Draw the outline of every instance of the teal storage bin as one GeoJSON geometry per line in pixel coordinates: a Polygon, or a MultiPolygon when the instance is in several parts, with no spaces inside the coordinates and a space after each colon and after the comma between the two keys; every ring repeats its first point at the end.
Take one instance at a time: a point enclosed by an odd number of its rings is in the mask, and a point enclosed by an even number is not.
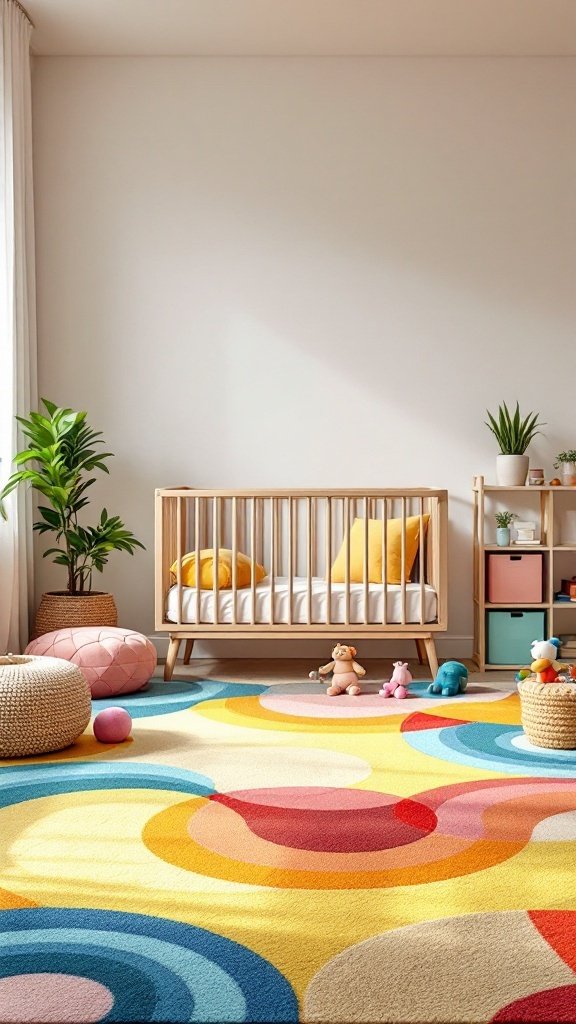
{"type": "Polygon", "coordinates": [[[532,641],[546,638],[546,621],[545,611],[541,610],[526,611],[522,610],[487,611],[486,635],[487,641],[487,660],[488,664],[511,665],[530,665],[530,649],[532,641]]]}

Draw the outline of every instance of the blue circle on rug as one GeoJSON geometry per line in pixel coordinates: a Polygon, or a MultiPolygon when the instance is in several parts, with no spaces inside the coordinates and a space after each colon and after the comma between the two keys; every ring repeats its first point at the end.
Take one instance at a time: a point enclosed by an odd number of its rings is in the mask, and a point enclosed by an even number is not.
{"type": "Polygon", "coordinates": [[[178,792],[192,796],[210,796],[214,791],[213,781],[208,777],[190,770],[144,762],[94,760],[87,762],[78,761],[64,762],[42,762],[31,764],[5,766],[0,773],[0,807],[6,807],[19,802],[66,793],[116,789],[152,789],[178,792]]]}
{"type": "MultiPolygon", "coordinates": [[[[112,911],[33,908],[5,911],[0,914],[0,978],[13,978],[33,974],[65,974],[96,982],[108,989],[113,999],[113,1006],[100,1020],[108,1022],[169,1022],[173,1024],[188,1022],[288,1022],[298,1020],[297,1002],[293,989],[283,975],[268,961],[236,942],[199,928],[162,918],[112,911]]],[[[66,1019],[66,1004],[62,1008],[62,1020],[66,1019]]]]}
{"type": "Polygon", "coordinates": [[[413,748],[438,759],[496,772],[539,777],[576,778],[576,751],[538,748],[528,742],[521,727],[508,725],[478,722],[449,727],[402,733],[403,739],[413,748]]]}
{"type": "Polygon", "coordinates": [[[187,709],[205,701],[238,696],[249,696],[265,692],[269,687],[255,684],[237,684],[208,680],[190,682],[182,681],[165,682],[153,678],[145,688],[130,694],[119,694],[108,698],[96,698],[91,702],[94,715],[107,707],[123,707],[135,718],[169,714],[187,709]]]}

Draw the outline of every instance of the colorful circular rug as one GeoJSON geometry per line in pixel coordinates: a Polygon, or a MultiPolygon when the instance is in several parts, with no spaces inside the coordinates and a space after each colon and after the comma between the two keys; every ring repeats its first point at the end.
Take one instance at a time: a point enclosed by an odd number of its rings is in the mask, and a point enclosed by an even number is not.
{"type": "Polygon", "coordinates": [[[535,749],[524,737],[516,693],[473,685],[459,698],[429,697],[425,683],[414,684],[408,700],[381,699],[376,692],[330,699],[317,684],[254,686],[208,681],[161,683],[155,679],[147,690],[111,701],[94,701],[95,712],[112,702],[126,707],[135,719],[130,741],[102,746],[89,731],[68,751],[0,764],[0,1020],[23,1022],[284,1021],[473,1024],[482,1021],[576,1021],[576,873],[571,868],[576,850],[576,752],[535,749]]]}

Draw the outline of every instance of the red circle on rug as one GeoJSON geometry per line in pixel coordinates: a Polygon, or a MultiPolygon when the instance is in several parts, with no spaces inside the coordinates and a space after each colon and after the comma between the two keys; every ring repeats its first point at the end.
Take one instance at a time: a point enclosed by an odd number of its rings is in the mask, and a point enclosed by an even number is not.
{"type": "Polygon", "coordinates": [[[538,992],[519,1000],[513,1002],[502,1008],[493,1018],[493,1022],[508,1022],[508,1024],[524,1024],[573,1024],[576,1020],[576,984],[572,984],[538,992]]]}
{"type": "Polygon", "coordinates": [[[415,800],[371,791],[349,789],[345,790],[316,787],[283,788],[212,795],[210,799],[227,807],[240,815],[253,833],[266,841],[287,847],[309,851],[346,853],[376,851],[395,848],[417,841],[435,829],[437,821],[434,811],[415,800]]]}

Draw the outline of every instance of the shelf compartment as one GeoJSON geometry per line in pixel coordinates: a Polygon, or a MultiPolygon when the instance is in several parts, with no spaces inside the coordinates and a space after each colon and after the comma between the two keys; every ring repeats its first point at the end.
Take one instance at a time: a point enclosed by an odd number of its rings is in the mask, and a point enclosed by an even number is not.
{"type": "Polygon", "coordinates": [[[543,597],[543,556],[541,552],[524,552],[518,550],[510,552],[488,553],[486,560],[486,571],[488,604],[525,604],[533,606],[541,604],[543,597]]]}
{"type": "Polygon", "coordinates": [[[487,662],[513,666],[524,659],[529,659],[531,643],[536,639],[544,639],[546,632],[546,621],[547,617],[545,609],[537,610],[532,606],[528,609],[517,609],[510,606],[505,610],[488,610],[486,616],[487,662]]]}

